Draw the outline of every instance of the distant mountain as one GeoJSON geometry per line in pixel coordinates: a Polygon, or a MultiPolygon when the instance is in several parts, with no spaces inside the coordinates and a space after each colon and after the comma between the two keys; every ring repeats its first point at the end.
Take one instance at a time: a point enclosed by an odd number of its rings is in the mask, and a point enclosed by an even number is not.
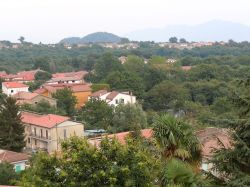
{"type": "Polygon", "coordinates": [[[250,27],[242,24],[224,21],[213,20],[215,21],[210,21],[205,23],[193,26],[181,25],[169,25],[164,28],[154,29],[149,29],[134,31],[125,35],[132,40],[141,41],[152,41],[161,42],[168,41],[169,37],[175,36],[179,38],[184,38],[190,41],[227,41],[230,39],[237,41],[250,41],[250,27]]]}
{"type": "Polygon", "coordinates": [[[60,43],[71,44],[77,44],[94,43],[119,43],[125,38],[122,38],[118,36],[111,33],[103,32],[97,32],[95,33],[89,34],[82,38],[78,37],[72,37],[66,38],[60,41],[60,43]]]}

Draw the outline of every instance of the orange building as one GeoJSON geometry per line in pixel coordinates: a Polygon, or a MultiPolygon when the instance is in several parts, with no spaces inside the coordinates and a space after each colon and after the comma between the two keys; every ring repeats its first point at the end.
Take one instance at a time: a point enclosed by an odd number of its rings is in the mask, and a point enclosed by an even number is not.
{"type": "Polygon", "coordinates": [[[67,88],[71,90],[72,90],[73,94],[76,98],[77,99],[77,103],[76,107],[79,108],[85,105],[85,104],[88,100],[88,98],[91,94],[91,85],[86,83],[82,83],[80,84],[60,84],[48,85],[44,85],[40,88],[34,91],[34,92],[48,97],[52,97],[53,94],[57,92],[55,91],[62,89],[67,88]]]}

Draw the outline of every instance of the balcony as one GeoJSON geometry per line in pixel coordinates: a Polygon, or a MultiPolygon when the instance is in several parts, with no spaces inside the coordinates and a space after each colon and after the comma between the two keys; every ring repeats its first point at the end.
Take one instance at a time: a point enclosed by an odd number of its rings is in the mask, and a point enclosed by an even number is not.
{"type": "Polygon", "coordinates": [[[29,136],[30,137],[34,139],[37,139],[42,141],[46,141],[47,142],[52,141],[52,140],[51,136],[45,137],[47,136],[42,136],[39,134],[30,133],[29,136]]]}

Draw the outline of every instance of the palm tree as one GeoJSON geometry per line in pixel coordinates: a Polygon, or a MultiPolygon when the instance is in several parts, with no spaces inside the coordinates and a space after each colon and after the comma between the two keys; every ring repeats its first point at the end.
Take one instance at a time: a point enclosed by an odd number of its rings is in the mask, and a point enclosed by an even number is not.
{"type": "Polygon", "coordinates": [[[170,160],[169,161],[164,168],[160,177],[162,182],[161,185],[165,187],[190,187],[205,186],[207,182],[203,181],[202,180],[201,175],[197,174],[198,173],[193,172],[193,169],[189,164],[182,161],[178,159],[172,159],[170,160]]]}
{"type": "Polygon", "coordinates": [[[191,126],[187,123],[181,120],[175,118],[169,115],[164,115],[157,118],[154,123],[154,129],[153,127],[154,136],[160,147],[162,151],[162,158],[167,160],[173,158],[177,158],[183,161],[185,161],[191,163],[196,163],[198,164],[201,160],[201,145],[198,139],[194,134],[191,126]]]}
{"type": "Polygon", "coordinates": [[[161,152],[161,156],[163,163],[160,180],[159,181],[161,186],[168,187],[184,187],[189,186],[195,187],[199,182],[199,186],[201,186],[200,181],[201,178],[199,176],[196,172],[201,160],[201,146],[197,137],[195,136],[191,127],[189,124],[179,119],[177,119],[169,115],[164,115],[157,118],[154,123],[154,129],[153,127],[154,136],[160,148],[161,152]]]}

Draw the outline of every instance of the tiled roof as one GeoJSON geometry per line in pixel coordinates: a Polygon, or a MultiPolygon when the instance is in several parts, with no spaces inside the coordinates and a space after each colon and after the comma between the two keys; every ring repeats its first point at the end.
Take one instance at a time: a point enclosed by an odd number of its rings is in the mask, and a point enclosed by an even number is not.
{"type": "Polygon", "coordinates": [[[114,91],[113,91],[109,93],[106,98],[107,99],[112,101],[119,93],[120,92],[114,91]]]}
{"type": "Polygon", "coordinates": [[[91,89],[90,84],[77,84],[70,86],[70,89],[74,92],[80,92],[91,91],[91,89]]]}
{"type": "Polygon", "coordinates": [[[42,93],[46,92],[46,89],[42,88],[40,88],[36,90],[35,89],[34,93],[40,94],[44,94],[42,93]]]}
{"type": "Polygon", "coordinates": [[[85,78],[83,77],[89,73],[86,71],[79,71],[77,72],[70,72],[60,73],[52,74],[52,77],[55,78],[70,77],[78,77],[82,79],[83,78],[85,78]]]}
{"type": "Polygon", "coordinates": [[[91,87],[90,87],[91,85],[90,84],[82,83],[80,84],[49,84],[49,85],[47,84],[43,86],[44,87],[38,89],[33,92],[42,94],[43,93],[47,90],[51,93],[55,93],[58,90],[62,89],[67,88],[72,90],[72,92],[84,92],[91,91],[91,87]]]}
{"type": "Polygon", "coordinates": [[[215,128],[211,127],[212,128],[207,128],[203,130],[197,131],[196,134],[202,145],[202,155],[206,158],[208,158],[212,156],[213,152],[214,149],[218,149],[222,148],[222,146],[218,141],[218,140],[222,143],[225,148],[230,148],[231,146],[231,144],[230,133],[228,129],[219,128],[215,128]]]}
{"type": "Polygon", "coordinates": [[[47,81],[47,83],[50,83],[62,81],[73,81],[82,80],[82,78],[77,76],[72,76],[74,77],[57,77],[50,79],[52,80],[47,81]]]}
{"type": "Polygon", "coordinates": [[[100,90],[95,92],[94,92],[89,96],[92,97],[99,97],[107,93],[107,90],[100,90]]]}
{"type": "Polygon", "coordinates": [[[3,150],[0,149],[0,162],[6,162],[10,163],[23,161],[28,160],[29,156],[27,154],[14,152],[13,151],[3,150]]]}
{"type": "Polygon", "coordinates": [[[7,88],[18,88],[29,87],[27,85],[17,82],[4,82],[2,83],[4,87],[5,86],[7,88]]]}
{"type": "Polygon", "coordinates": [[[21,115],[21,119],[23,123],[48,128],[52,128],[57,125],[64,122],[69,120],[71,118],[63,116],[62,116],[51,114],[42,115],[28,112],[22,112],[21,115]]]}
{"type": "MultiPolygon", "coordinates": [[[[116,138],[121,144],[125,144],[126,142],[126,138],[130,133],[130,131],[126,132],[123,132],[109,135],[105,135],[100,137],[92,138],[94,139],[89,139],[89,142],[94,145],[99,146],[100,142],[101,142],[102,138],[116,138]]],[[[152,129],[144,129],[140,131],[142,132],[141,133],[142,137],[149,139],[150,138],[153,136],[153,132],[152,129]]]]}
{"type": "Polygon", "coordinates": [[[16,98],[18,100],[30,100],[39,95],[38,93],[26,92],[19,92],[12,96],[12,97],[16,98]]]}
{"type": "Polygon", "coordinates": [[[7,74],[0,76],[5,79],[10,79],[20,81],[31,81],[35,80],[35,75],[38,71],[42,71],[40,70],[33,70],[29,71],[25,71],[19,72],[16,74],[7,74]]]}

